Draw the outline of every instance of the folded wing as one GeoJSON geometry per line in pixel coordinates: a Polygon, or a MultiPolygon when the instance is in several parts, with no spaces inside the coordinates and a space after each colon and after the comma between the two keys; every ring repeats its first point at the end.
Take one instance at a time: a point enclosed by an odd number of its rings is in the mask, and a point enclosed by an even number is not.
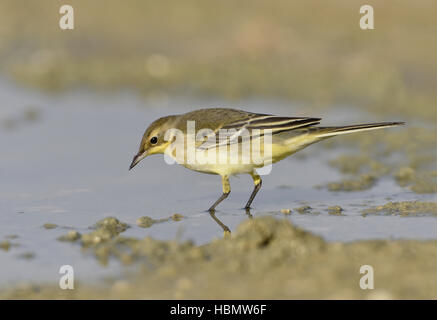
{"type": "Polygon", "coordinates": [[[229,123],[219,128],[208,136],[206,136],[204,142],[197,146],[198,148],[204,150],[230,144],[239,143],[239,137],[244,137],[248,134],[250,138],[254,139],[263,136],[267,132],[271,133],[272,135],[287,131],[309,127],[320,123],[321,118],[297,117],[285,117],[262,114],[251,114],[243,119],[229,123]]]}

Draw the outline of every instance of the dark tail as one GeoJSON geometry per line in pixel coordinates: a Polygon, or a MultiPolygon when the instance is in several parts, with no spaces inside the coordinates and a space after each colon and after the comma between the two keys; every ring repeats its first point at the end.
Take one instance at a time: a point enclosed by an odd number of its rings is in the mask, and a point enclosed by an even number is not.
{"type": "Polygon", "coordinates": [[[317,137],[321,138],[334,136],[344,134],[377,129],[397,126],[406,124],[403,122],[381,122],[383,123],[378,123],[362,124],[345,126],[337,127],[318,127],[315,133],[317,137]]]}

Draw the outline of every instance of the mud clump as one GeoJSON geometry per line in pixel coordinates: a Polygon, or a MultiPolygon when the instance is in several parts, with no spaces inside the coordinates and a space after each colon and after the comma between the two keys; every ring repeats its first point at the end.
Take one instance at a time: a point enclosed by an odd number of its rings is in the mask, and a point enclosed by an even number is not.
{"type": "Polygon", "coordinates": [[[396,180],[399,185],[403,187],[407,187],[413,191],[417,193],[437,193],[437,171],[425,172],[419,172],[411,167],[401,167],[394,175],[396,180]]]}
{"type": "Polygon", "coordinates": [[[181,221],[184,217],[183,215],[176,213],[171,216],[171,220],[176,221],[181,221]]]}
{"type": "Polygon", "coordinates": [[[83,246],[94,246],[99,244],[110,240],[116,236],[123,232],[128,228],[127,224],[120,222],[117,218],[109,217],[97,222],[95,229],[92,233],[84,234],[81,237],[81,241],[83,246]]]}
{"type": "Polygon", "coordinates": [[[56,224],[50,223],[46,223],[42,226],[46,229],[54,229],[58,227],[56,224]]]}
{"type": "Polygon", "coordinates": [[[300,214],[307,214],[311,212],[312,208],[310,206],[306,205],[298,208],[296,208],[296,211],[300,214]]]}
{"type": "Polygon", "coordinates": [[[291,211],[293,210],[284,208],[280,210],[281,213],[285,215],[289,215],[293,212],[291,211]]]}
{"type": "Polygon", "coordinates": [[[138,218],[136,222],[138,226],[144,228],[148,228],[152,226],[154,224],[168,221],[168,219],[154,219],[150,217],[146,216],[144,216],[139,218],[138,218]]]}
{"type": "Polygon", "coordinates": [[[97,222],[96,225],[96,230],[102,230],[109,233],[110,235],[115,236],[125,231],[128,227],[129,226],[125,223],[121,222],[117,219],[113,217],[108,217],[97,222]]]}
{"type": "Polygon", "coordinates": [[[79,241],[83,248],[92,250],[97,258],[102,264],[106,264],[108,260],[110,245],[104,245],[109,243],[121,233],[128,229],[128,225],[113,217],[108,217],[97,222],[93,228],[95,229],[89,233],[81,234],[75,230],[71,230],[65,235],[58,238],[58,240],[63,241],[74,242],[79,241]]]}
{"type": "Polygon", "coordinates": [[[346,155],[342,155],[335,159],[330,161],[329,164],[334,167],[338,169],[343,173],[348,174],[358,174],[371,173],[375,175],[379,175],[387,172],[387,167],[383,164],[368,157],[369,156],[346,155]]]}
{"type": "Polygon", "coordinates": [[[328,191],[360,191],[370,189],[375,183],[377,179],[375,175],[371,174],[361,174],[354,178],[350,179],[344,179],[339,182],[332,182],[327,184],[328,191]]]}
{"type": "Polygon", "coordinates": [[[333,182],[326,185],[327,189],[331,191],[357,191],[369,189],[382,177],[391,175],[400,186],[420,194],[426,194],[437,193],[437,154],[435,150],[437,130],[422,126],[414,127],[408,126],[396,131],[383,131],[372,134],[365,134],[345,136],[341,139],[332,139],[327,145],[331,148],[348,147],[356,149],[361,155],[344,155],[331,160],[329,164],[348,176],[338,182],[333,182]]]}
{"type": "Polygon", "coordinates": [[[81,235],[81,241],[84,246],[94,246],[99,244],[110,240],[126,230],[129,226],[125,223],[121,222],[117,219],[112,217],[109,217],[104,219],[97,222],[95,226],[95,230],[93,232],[86,234],[81,235]]]}
{"type": "Polygon", "coordinates": [[[366,216],[370,214],[379,215],[381,214],[386,215],[412,216],[427,216],[425,215],[437,216],[437,202],[406,201],[401,202],[390,202],[384,205],[369,209],[364,210],[362,213],[363,216],[366,216]]]}
{"type": "Polygon", "coordinates": [[[397,181],[399,185],[404,187],[406,186],[414,180],[415,176],[415,171],[413,168],[409,167],[401,167],[395,175],[396,181],[397,181]]]}
{"type": "Polygon", "coordinates": [[[66,241],[73,242],[81,238],[81,234],[78,231],[74,230],[70,230],[67,234],[62,236],[57,239],[61,241],[66,241]]]}
{"type": "Polygon", "coordinates": [[[137,219],[136,224],[140,227],[144,228],[148,228],[157,223],[167,222],[167,221],[171,220],[177,222],[177,221],[181,221],[184,217],[183,215],[175,213],[171,216],[167,218],[158,219],[154,219],[148,216],[144,216],[137,219]]]}
{"type": "Polygon", "coordinates": [[[327,210],[330,215],[342,216],[345,214],[341,213],[344,211],[342,207],[338,206],[330,206],[332,207],[328,207],[327,210]]]}
{"type": "Polygon", "coordinates": [[[321,212],[315,211],[314,212],[313,208],[307,205],[294,209],[300,214],[319,215],[320,213],[321,212]]]}
{"type": "Polygon", "coordinates": [[[138,218],[136,222],[138,226],[142,227],[143,228],[148,228],[150,227],[157,222],[157,221],[147,216],[142,217],[138,218]]]}
{"type": "MultiPolygon", "coordinates": [[[[92,251],[97,259],[101,264],[106,265],[115,239],[119,239],[119,241],[123,241],[121,237],[118,237],[120,233],[124,232],[129,226],[125,223],[124,223],[113,217],[108,217],[97,222],[95,226],[95,230],[89,233],[81,235],[80,242],[83,247],[92,251]]],[[[127,260],[120,256],[116,255],[121,258],[121,261],[127,260]]],[[[113,252],[117,252],[114,248],[113,252]]]]}
{"type": "MultiPolygon", "coordinates": [[[[254,271],[258,271],[265,263],[267,268],[272,264],[281,264],[299,257],[323,250],[325,243],[322,239],[293,225],[287,220],[277,220],[272,218],[264,217],[263,218],[251,219],[244,221],[237,229],[235,235],[231,237],[232,241],[228,242],[228,250],[251,253],[257,262],[253,261],[256,266],[254,271]]],[[[241,254],[236,255],[241,257],[241,254]]]]}
{"type": "Polygon", "coordinates": [[[9,251],[10,247],[11,247],[11,243],[9,241],[5,240],[6,241],[1,241],[0,244],[0,249],[5,251],[9,251]]]}

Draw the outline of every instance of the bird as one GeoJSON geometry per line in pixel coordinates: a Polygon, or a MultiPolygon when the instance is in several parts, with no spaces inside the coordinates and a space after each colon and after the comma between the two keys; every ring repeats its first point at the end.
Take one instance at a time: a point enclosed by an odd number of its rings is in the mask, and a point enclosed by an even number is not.
{"type": "Polygon", "coordinates": [[[370,123],[341,126],[318,126],[322,119],[311,117],[288,117],[269,114],[255,113],[237,109],[227,108],[204,108],[181,114],[161,117],[150,124],[143,134],[138,151],[134,157],[129,168],[130,171],[141,161],[148,156],[156,154],[165,154],[172,160],[189,169],[203,173],[219,175],[222,181],[222,194],[211,206],[207,211],[214,212],[218,204],[228,197],[231,191],[229,180],[231,176],[242,174],[248,174],[253,178],[254,188],[244,208],[248,210],[262,185],[262,181],[259,170],[291,155],[314,143],[339,135],[397,126],[405,124],[404,122],[388,122],[370,123]],[[258,146],[258,158],[242,150],[247,150],[247,145],[254,150],[258,146]]]}

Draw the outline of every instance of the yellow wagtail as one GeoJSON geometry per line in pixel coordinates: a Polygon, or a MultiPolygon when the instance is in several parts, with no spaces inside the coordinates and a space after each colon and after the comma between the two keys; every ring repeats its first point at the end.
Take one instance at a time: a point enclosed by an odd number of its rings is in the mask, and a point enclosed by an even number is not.
{"type": "Polygon", "coordinates": [[[395,126],[405,124],[401,122],[390,122],[363,124],[334,127],[318,127],[321,118],[299,117],[286,117],[254,113],[234,109],[220,108],[208,108],[194,111],[179,115],[173,115],[161,118],[153,122],[147,129],[142,138],[139,149],[130,166],[130,170],[147,156],[154,154],[165,154],[178,163],[192,170],[212,174],[220,175],[222,179],[223,193],[217,201],[209,208],[210,212],[214,211],[217,205],[229,195],[230,191],[229,177],[238,174],[251,174],[255,187],[245,207],[248,210],[254,198],[261,187],[262,181],[259,173],[259,169],[281,160],[291,155],[309,145],[336,135],[395,126]],[[200,130],[196,132],[194,127],[200,130]]]}

